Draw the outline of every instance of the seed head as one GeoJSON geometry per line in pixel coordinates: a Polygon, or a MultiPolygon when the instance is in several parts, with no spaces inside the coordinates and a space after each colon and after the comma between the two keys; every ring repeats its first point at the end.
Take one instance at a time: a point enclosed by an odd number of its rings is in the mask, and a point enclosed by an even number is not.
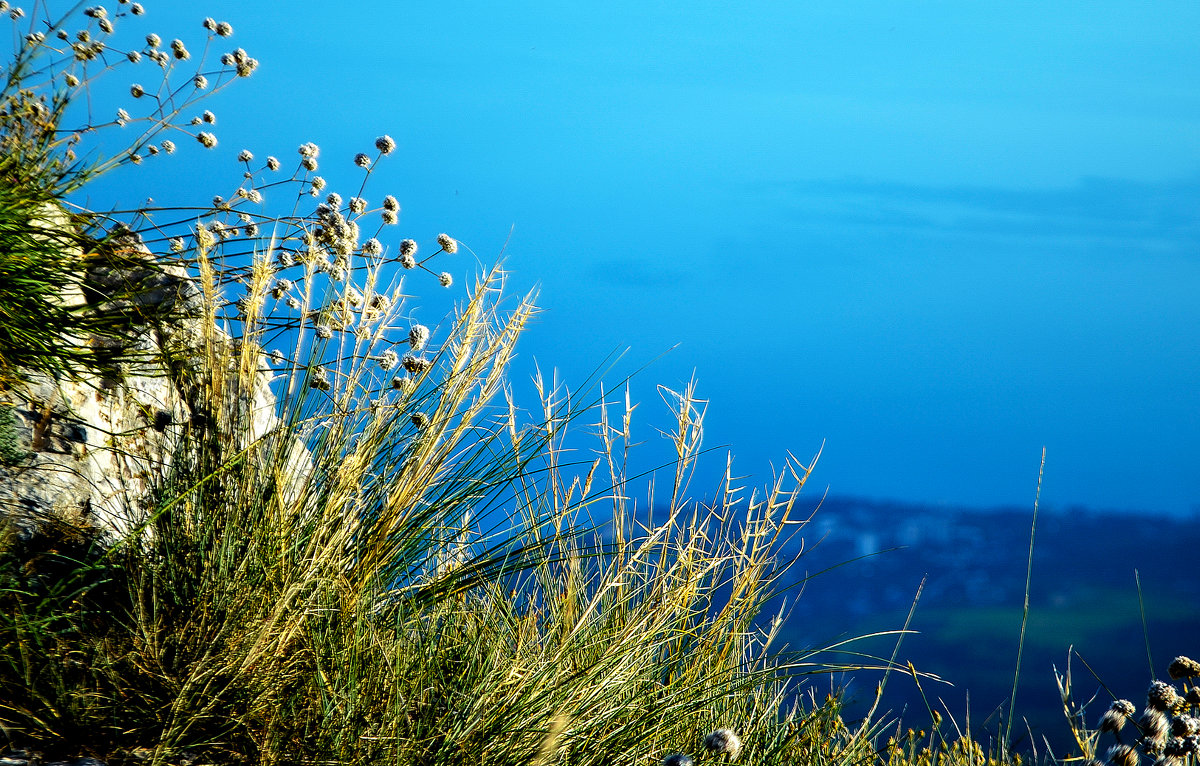
{"type": "Polygon", "coordinates": [[[362,244],[362,251],[364,255],[372,256],[376,256],[382,253],[383,248],[379,240],[375,238],[371,238],[362,244]]]}
{"type": "Polygon", "coordinates": [[[225,37],[233,36],[233,27],[227,22],[219,22],[216,26],[215,31],[218,36],[225,37]]]}
{"type": "Polygon", "coordinates": [[[1172,719],[1170,725],[1172,736],[1179,738],[1184,738],[1200,734],[1200,719],[1189,715],[1179,715],[1172,719]]]}
{"type": "Polygon", "coordinates": [[[198,90],[204,90],[208,88],[209,82],[205,76],[197,74],[193,79],[194,87],[198,90]]]}
{"type": "Polygon", "coordinates": [[[398,223],[398,217],[395,212],[388,210],[383,210],[381,213],[381,218],[384,225],[394,225],[398,223]]]}
{"type": "Polygon", "coordinates": [[[173,154],[176,148],[174,142],[169,139],[164,139],[161,143],[162,150],[168,154],[173,154]]]}
{"type": "Polygon", "coordinates": [[[134,64],[140,63],[142,57],[141,53],[135,50],[131,50],[126,54],[127,60],[134,64]]]}
{"type": "Polygon", "coordinates": [[[367,205],[366,200],[360,197],[352,197],[349,203],[349,209],[352,214],[360,214],[364,212],[367,205]]]}
{"type": "Polygon", "coordinates": [[[127,111],[120,107],[117,111],[117,115],[115,121],[119,126],[125,126],[130,119],[130,116],[127,111]]]}
{"type": "Polygon", "coordinates": [[[428,359],[410,354],[406,354],[401,360],[401,364],[404,370],[411,374],[419,374],[430,368],[432,364],[428,359]]]}
{"type": "Polygon", "coordinates": [[[368,168],[371,164],[371,160],[369,156],[363,153],[359,153],[355,155],[354,161],[357,166],[361,168],[368,168]]]}
{"type": "Polygon", "coordinates": [[[186,60],[190,58],[190,54],[181,40],[176,39],[171,42],[172,53],[177,60],[186,60]]]}
{"type": "Polygon", "coordinates": [[[248,150],[244,149],[239,152],[238,159],[240,161],[246,163],[253,161],[254,157],[252,153],[248,150]]]}
{"type": "Polygon", "coordinates": [[[146,35],[145,39],[147,44],[151,48],[156,48],[161,45],[162,40],[160,36],[154,33],[151,33],[146,35]]]}
{"type": "Polygon", "coordinates": [[[80,80],[74,75],[69,73],[64,76],[64,80],[68,87],[76,87],[80,84],[80,80]]]}
{"type": "Polygon", "coordinates": [[[458,248],[458,242],[448,235],[443,233],[438,235],[437,242],[446,253],[451,254],[455,253],[458,248]]]}
{"type": "Polygon", "coordinates": [[[185,245],[182,237],[174,237],[170,239],[169,243],[171,251],[177,253],[183,252],[185,245]]]}
{"type": "Polygon", "coordinates": [[[399,257],[399,263],[403,269],[412,269],[416,267],[417,263],[414,257],[410,254],[402,254],[399,257]]]}
{"type": "Polygon", "coordinates": [[[714,731],[705,737],[705,746],[708,751],[717,755],[727,754],[731,760],[737,758],[741,751],[742,743],[735,733],[731,729],[723,728],[714,731]]]}
{"type": "Polygon", "coordinates": [[[422,325],[416,324],[410,330],[408,336],[408,341],[411,348],[415,351],[422,351],[427,344],[430,337],[430,332],[428,328],[422,325]]]}
{"type": "Polygon", "coordinates": [[[145,10],[141,3],[133,3],[130,7],[130,11],[132,15],[139,16],[144,14],[145,10]]]}
{"type": "Polygon", "coordinates": [[[301,145],[298,149],[298,153],[303,157],[310,157],[315,158],[319,156],[319,147],[314,143],[308,142],[301,145]]]}
{"type": "Polygon", "coordinates": [[[304,157],[301,161],[301,165],[306,171],[315,172],[318,168],[318,164],[315,158],[309,157],[304,157]]]}
{"type": "Polygon", "coordinates": [[[438,277],[439,283],[442,287],[449,288],[453,283],[453,279],[452,275],[448,272],[441,272],[438,277]]]}
{"type": "Polygon", "coordinates": [[[1200,663],[1185,656],[1178,656],[1172,662],[1169,667],[1168,672],[1172,679],[1190,678],[1200,676],[1200,663]]]}
{"type": "Polygon", "coordinates": [[[210,132],[204,131],[197,134],[197,140],[206,148],[214,148],[217,144],[217,139],[215,135],[210,132]]]}
{"type": "Polygon", "coordinates": [[[268,156],[267,161],[267,168],[272,171],[278,171],[280,167],[280,162],[276,157],[272,156],[268,156]]]}
{"type": "Polygon", "coordinates": [[[694,760],[688,755],[681,753],[675,753],[665,757],[662,762],[662,766],[694,766],[694,760]]]}
{"type": "Polygon", "coordinates": [[[322,324],[317,326],[315,330],[317,337],[323,340],[331,339],[333,335],[332,328],[328,325],[322,324]]]}
{"type": "Polygon", "coordinates": [[[1125,725],[1131,716],[1137,711],[1131,702],[1124,700],[1115,700],[1104,714],[1099,723],[1099,731],[1118,733],[1125,725]]]}
{"type": "Polygon", "coordinates": [[[1161,743],[1166,737],[1169,727],[1169,721],[1165,712],[1151,708],[1147,708],[1139,720],[1139,727],[1145,740],[1161,743]]]}
{"type": "Polygon", "coordinates": [[[424,413],[420,412],[416,412],[410,416],[410,420],[415,427],[419,429],[424,429],[429,425],[430,421],[428,416],[424,413]]]}
{"type": "Polygon", "coordinates": [[[111,20],[107,18],[102,18],[98,20],[97,25],[101,32],[107,34],[111,34],[114,30],[114,26],[111,20]]]}
{"type": "Polygon", "coordinates": [[[1138,766],[1140,761],[1140,757],[1136,750],[1132,746],[1120,744],[1110,748],[1107,754],[1108,763],[1112,766],[1138,766]]]}
{"type": "Polygon", "coordinates": [[[216,124],[216,116],[212,111],[206,110],[202,113],[201,118],[204,123],[211,124],[216,124]]]}
{"type": "Polygon", "coordinates": [[[141,98],[145,93],[143,86],[139,84],[135,83],[130,86],[130,91],[131,95],[135,98],[141,98]]]}
{"type": "Polygon", "coordinates": [[[309,382],[310,387],[322,391],[328,391],[331,387],[327,370],[324,366],[317,366],[313,371],[310,377],[309,382]]]}
{"type": "Polygon", "coordinates": [[[386,195],[382,202],[382,206],[383,210],[397,213],[401,210],[397,198],[391,195],[386,195]]]}
{"type": "Polygon", "coordinates": [[[399,251],[401,256],[415,257],[418,247],[414,239],[405,239],[400,242],[399,251]]]}
{"type": "Polygon", "coordinates": [[[330,211],[340,209],[343,202],[341,195],[335,192],[331,192],[326,198],[326,203],[330,211]]]}
{"type": "Polygon", "coordinates": [[[396,142],[388,135],[379,136],[375,141],[375,146],[380,153],[384,155],[390,154],[396,147],[396,142]]]}
{"type": "Polygon", "coordinates": [[[215,19],[209,17],[204,19],[202,25],[205,30],[211,31],[215,31],[216,27],[216,23],[215,19]]]}
{"type": "Polygon", "coordinates": [[[1176,690],[1172,685],[1162,681],[1152,681],[1147,693],[1147,708],[1163,712],[1169,712],[1180,705],[1182,701],[1176,690]]]}
{"type": "Polygon", "coordinates": [[[326,182],[324,178],[320,176],[314,176],[311,180],[311,185],[314,195],[324,189],[326,185],[326,182]]]}
{"type": "Polygon", "coordinates": [[[399,361],[399,356],[396,351],[392,349],[387,349],[378,359],[378,365],[385,371],[389,371],[395,368],[399,361]]]}
{"type": "Polygon", "coordinates": [[[391,385],[393,389],[401,391],[406,395],[411,393],[415,390],[416,386],[415,382],[410,378],[406,376],[394,376],[391,381],[391,385]]]}

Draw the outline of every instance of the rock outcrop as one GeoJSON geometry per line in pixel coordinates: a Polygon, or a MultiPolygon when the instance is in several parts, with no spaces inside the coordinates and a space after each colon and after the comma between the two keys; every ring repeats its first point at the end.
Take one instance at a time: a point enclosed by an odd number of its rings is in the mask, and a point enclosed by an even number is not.
{"type": "MultiPolygon", "coordinates": [[[[87,268],[77,294],[63,296],[64,302],[100,308],[124,320],[123,337],[80,342],[119,344],[113,356],[118,361],[111,375],[82,376],[71,380],[32,374],[22,388],[0,393],[0,521],[8,521],[22,537],[35,534],[41,525],[58,521],[88,525],[119,535],[135,528],[144,496],[166,474],[185,430],[237,417],[242,426],[232,437],[238,449],[279,429],[269,364],[257,348],[243,355],[241,343],[205,316],[203,294],[182,266],[159,264],[134,235],[127,235],[100,254],[74,253],[87,268]],[[211,401],[215,377],[221,377],[219,401],[211,401]],[[223,377],[210,374],[214,364],[227,369],[223,377]]],[[[308,471],[309,459],[302,443],[291,441],[286,466],[297,478],[308,471]]]]}

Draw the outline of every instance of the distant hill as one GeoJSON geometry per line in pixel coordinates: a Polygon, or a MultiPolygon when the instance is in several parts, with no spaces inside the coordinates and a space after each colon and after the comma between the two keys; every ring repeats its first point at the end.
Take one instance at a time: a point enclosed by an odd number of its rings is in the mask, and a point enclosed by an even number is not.
{"type": "MultiPolygon", "coordinates": [[[[929,704],[963,723],[969,700],[973,731],[995,731],[1006,714],[1014,674],[1024,595],[1032,510],[1002,509],[984,510],[845,498],[827,498],[802,534],[804,550],[798,571],[812,573],[844,564],[809,581],[791,610],[783,640],[794,648],[823,645],[839,638],[901,627],[922,581],[924,585],[911,627],[920,633],[904,638],[899,658],[955,684],[922,683],[929,704]]],[[[1140,614],[1144,605],[1153,671],[1164,677],[1166,665],[1178,654],[1200,655],[1200,519],[1072,508],[1067,510],[1043,509],[1038,518],[1030,595],[1031,611],[1017,701],[1017,720],[1026,722],[1040,749],[1044,736],[1061,756],[1070,740],[1051,669],[1065,670],[1070,647],[1080,656],[1072,664],[1076,697],[1083,702],[1097,694],[1086,719],[1097,720],[1114,695],[1141,703],[1152,676],[1140,614]],[[1141,604],[1134,572],[1141,578],[1141,604]]],[[[883,707],[897,713],[907,707],[906,722],[918,727],[930,719],[913,680],[893,673],[883,707]]],[[[880,676],[860,674],[849,687],[861,702],[869,701],[880,676]]],[[[895,639],[880,639],[856,647],[885,657],[891,654],[895,639]]],[[[798,553],[801,541],[794,540],[788,551],[798,553]]]]}

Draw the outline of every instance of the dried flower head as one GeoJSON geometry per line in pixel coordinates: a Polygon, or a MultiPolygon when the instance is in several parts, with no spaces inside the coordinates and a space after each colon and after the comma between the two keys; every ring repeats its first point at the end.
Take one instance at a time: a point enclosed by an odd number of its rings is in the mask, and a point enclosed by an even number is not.
{"type": "Polygon", "coordinates": [[[731,760],[737,758],[741,751],[742,747],[741,741],[731,729],[723,728],[714,731],[705,737],[704,743],[707,750],[715,755],[726,754],[731,760]]]}
{"type": "Polygon", "coordinates": [[[458,246],[458,242],[448,235],[443,233],[438,235],[437,242],[446,253],[451,254],[457,252],[458,246]]]}
{"type": "Polygon", "coordinates": [[[408,336],[408,342],[411,348],[416,351],[422,351],[428,343],[430,336],[430,332],[428,328],[422,325],[416,324],[410,330],[408,336]]]}
{"type": "Polygon", "coordinates": [[[395,150],[396,146],[396,142],[388,135],[379,136],[375,141],[375,147],[381,154],[386,155],[395,150]]]}
{"type": "Polygon", "coordinates": [[[360,197],[352,197],[349,202],[348,206],[351,213],[356,214],[361,214],[366,210],[367,204],[366,200],[360,197]]]}
{"type": "Polygon", "coordinates": [[[405,395],[411,394],[416,388],[415,381],[406,376],[394,376],[391,381],[391,385],[393,389],[401,391],[405,395]]]}
{"type": "Polygon", "coordinates": [[[1138,724],[1143,736],[1143,741],[1149,740],[1161,743],[1166,737],[1169,727],[1169,719],[1163,711],[1151,708],[1147,708],[1139,720],[1138,724]]]}
{"type": "Polygon", "coordinates": [[[177,253],[183,252],[185,245],[182,237],[174,237],[170,239],[169,243],[171,251],[177,253]]]}
{"type": "Polygon", "coordinates": [[[1175,737],[1180,738],[1185,738],[1191,736],[1200,735],[1200,719],[1189,715],[1179,715],[1172,719],[1170,723],[1171,734],[1175,737]]]}
{"type": "Polygon", "coordinates": [[[399,252],[402,257],[405,256],[415,257],[418,247],[416,241],[411,239],[405,239],[400,242],[399,248],[399,252]]]}
{"type": "Polygon", "coordinates": [[[280,162],[276,157],[272,156],[268,156],[266,163],[267,167],[270,171],[278,171],[280,167],[280,162]]]}
{"type": "Polygon", "coordinates": [[[388,195],[383,198],[382,205],[383,210],[398,213],[400,210],[400,206],[395,196],[388,195]]]}
{"type": "Polygon", "coordinates": [[[315,143],[307,142],[298,147],[298,153],[303,157],[310,157],[315,158],[319,156],[319,148],[315,143]]]}
{"type": "Polygon", "coordinates": [[[428,359],[410,354],[406,354],[401,360],[401,364],[405,371],[411,374],[419,374],[430,368],[432,364],[428,359]]]}
{"type": "Polygon", "coordinates": [[[1140,759],[1138,752],[1132,746],[1120,744],[1110,748],[1107,754],[1107,762],[1113,766],[1138,766],[1140,759]]]}
{"type": "Polygon", "coordinates": [[[410,420],[415,427],[419,429],[424,429],[429,425],[430,421],[429,417],[425,413],[417,412],[410,415],[410,420]]]}
{"type": "Polygon", "coordinates": [[[234,29],[228,22],[219,22],[216,26],[215,31],[218,36],[225,37],[232,36],[234,29]]]}
{"type": "Polygon", "coordinates": [[[1168,669],[1169,676],[1173,679],[1189,678],[1193,677],[1200,676],[1200,663],[1185,656],[1177,656],[1171,663],[1168,669]]]}
{"type": "Polygon", "coordinates": [[[248,149],[244,149],[239,152],[238,159],[239,161],[247,163],[253,161],[254,156],[248,149]]]}
{"type": "Polygon", "coordinates": [[[448,272],[442,272],[438,275],[439,283],[442,287],[447,288],[451,287],[453,283],[453,276],[448,272]]]}
{"type": "Polygon", "coordinates": [[[396,213],[388,210],[383,210],[381,213],[381,218],[384,225],[394,225],[398,223],[398,217],[396,213]]]}
{"type": "Polygon", "coordinates": [[[416,267],[417,263],[415,259],[412,255],[402,253],[399,258],[399,263],[403,269],[412,269],[416,267]]]}
{"type": "Polygon", "coordinates": [[[174,153],[176,146],[174,142],[168,139],[164,139],[161,143],[162,150],[168,154],[174,153]]]}
{"type": "Polygon", "coordinates": [[[198,74],[194,77],[193,82],[195,88],[199,90],[204,90],[208,88],[209,82],[207,78],[203,75],[198,74]]]}
{"type": "Polygon", "coordinates": [[[216,22],[214,18],[208,17],[203,20],[202,25],[205,30],[211,31],[215,31],[216,27],[216,22]]]}
{"type": "Polygon", "coordinates": [[[145,11],[143,5],[140,3],[133,3],[130,7],[130,13],[136,16],[143,15],[145,11]]]}
{"type": "Polygon", "coordinates": [[[324,189],[326,185],[326,182],[324,178],[320,176],[314,176],[311,180],[311,187],[314,195],[324,189]]]}
{"type": "Polygon", "coordinates": [[[209,110],[205,110],[201,115],[202,121],[207,124],[216,124],[216,116],[213,112],[209,110]]]}
{"type": "Polygon", "coordinates": [[[204,131],[197,134],[197,140],[206,148],[214,148],[217,144],[217,139],[215,135],[210,132],[204,131]]]}
{"type": "Polygon", "coordinates": [[[383,249],[382,245],[378,239],[375,238],[371,238],[362,244],[362,251],[364,255],[373,256],[381,255],[383,249]]]}
{"type": "Polygon", "coordinates": [[[150,48],[156,48],[160,46],[162,41],[160,36],[154,33],[146,34],[145,41],[150,48]]]}
{"type": "Polygon", "coordinates": [[[134,64],[141,63],[142,55],[139,51],[131,50],[126,53],[126,57],[129,62],[134,64]]]}
{"type": "Polygon", "coordinates": [[[190,58],[190,54],[181,40],[176,39],[171,42],[172,53],[177,60],[186,60],[190,58]]]}
{"type": "Polygon", "coordinates": [[[315,332],[318,338],[324,340],[328,340],[332,338],[333,334],[332,328],[326,324],[320,324],[315,328],[315,332]]]}
{"type": "Polygon", "coordinates": [[[395,350],[391,349],[387,349],[378,359],[379,366],[385,371],[389,371],[395,368],[399,361],[399,356],[395,350]]]}
{"type": "Polygon", "coordinates": [[[1150,709],[1163,712],[1169,712],[1181,705],[1182,701],[1174,687],[1168,683],[1156,680],[1151,683],[1147,693],[1147,705],[1150,709]]]}
{"type": "Polygon", "coordinates": [[[130,86],[130,92],[133,98],[140,98],[146,94],[142,85],[135,83],[130,86]]]}
{"type": "Polygon", "coordinates": [[[665,757],[662,762],[662,766],[694,766],[694,760],[688,755],[681,753],[674,753],[665,757]]]}
{"type": "Polygon", "coordinates": [[[309,380],[309,386],[317,390],[324,391],[330,390],[331,386],[328,373],[324,366],[316,366],[313,370],[309,380]]]}
{"type": "Polygon", "coordinates": [[[1136,709],[1131,702],[1124,700],[1115,700],[1104,714],[1099,723],[1099,731],[1106,732],[1118,733],[1126,724],[1131,716],[1136,713],[1136,709]]]}
{"type": "Polygon", "coordinates": [[[354,162],[359,168],[368,168],[371,164],[371,158],[367,155],[363,153],[359,153],[355,155],[354,162]]]}

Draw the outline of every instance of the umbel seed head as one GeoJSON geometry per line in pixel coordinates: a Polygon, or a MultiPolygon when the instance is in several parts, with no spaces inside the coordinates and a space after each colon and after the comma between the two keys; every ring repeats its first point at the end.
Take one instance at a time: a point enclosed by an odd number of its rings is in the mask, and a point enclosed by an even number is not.
{"type": "Polygon", "coordinates": [[[1099,721],[1099,731],[1117,733],[1125,726],[1129,719],[1136,711],[1132,703],[1126,700],[1115,700],[1099,721]]]}

